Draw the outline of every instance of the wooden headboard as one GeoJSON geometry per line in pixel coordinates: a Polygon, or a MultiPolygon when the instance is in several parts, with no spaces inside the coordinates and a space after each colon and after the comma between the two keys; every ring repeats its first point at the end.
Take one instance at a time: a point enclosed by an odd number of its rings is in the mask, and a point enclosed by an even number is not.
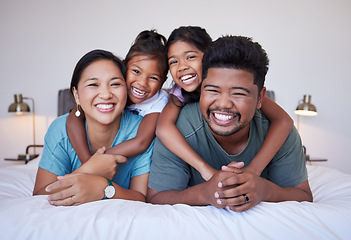
{"type": "Polygon", "coordinates": [[[65,89],[59,90],[58,95],[58,116],[60,116],[71,111],[76,105],[75,101],[71,93],[70,89],[66,88],[68,89],[65,89]]]}
{"type": "Polygon", "coordinates": [[[267,90],[266,92],[266,96],[273,100],[274,102],[275,100],[275,92],[271,90],[267,90]]]}

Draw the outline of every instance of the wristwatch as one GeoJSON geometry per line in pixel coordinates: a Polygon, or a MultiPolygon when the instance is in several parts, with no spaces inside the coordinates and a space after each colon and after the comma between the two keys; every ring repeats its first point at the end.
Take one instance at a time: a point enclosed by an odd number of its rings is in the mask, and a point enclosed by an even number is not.
{"type": "Polygon", "coordinates": [[[111,180],[106,178],[108,183],[108,186],[104,189],[105,197],[102,199],[108,199],[112,198],[115,194],[115,188],[112,183],[111,180]]]}

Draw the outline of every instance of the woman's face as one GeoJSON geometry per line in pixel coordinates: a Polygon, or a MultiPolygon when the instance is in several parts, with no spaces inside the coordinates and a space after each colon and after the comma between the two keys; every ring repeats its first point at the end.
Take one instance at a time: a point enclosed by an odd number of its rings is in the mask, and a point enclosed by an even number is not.
{"type": "Polygon", "coordinates": [[[170,46],[168,52],[168,60],[170,72],[176,84],[188,92],[192,92],[196,90],[201,85],[202,79],[202,59],[204,53],[195,47],[195,46],[183,41],[177,41],[170,46]]]}
{"type": "Polygon", "coordinates": [[[93,121],[107,125],[112,123],[120,118],[123,110],[125,108],[127,97],[127,90],[124,78],[118,66],[113,61],[102,59],[94,62],[84,69],[78,84],[78,89],[73,90],[76,101],[83,109],[87,121],[93,121]]]}
{"type": "Polygon", "coordinates": [[[159,68],[157,59],[151,59],[147,56],[133,56],[127,65],[127,73],[126,80],[128,91],[128,97],[131,103],[140,103],[154,96],[161,88],[163,83],[162,74],[159,68]]]}

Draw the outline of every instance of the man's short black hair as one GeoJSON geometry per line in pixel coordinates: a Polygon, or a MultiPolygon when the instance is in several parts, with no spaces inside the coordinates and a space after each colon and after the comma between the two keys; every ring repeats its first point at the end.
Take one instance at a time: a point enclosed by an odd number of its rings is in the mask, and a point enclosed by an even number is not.
{"type": "Polygon", "coordinates": [[[210,45],[210,47],[206,50],[202,60],[202,77],[204,80],[207,76],[208,70],[210,68],[227,68],[243,70],[250,72],[254,75],[254,82],[258,87],[258,92],[260,93],[264,85],[266,75],[268,71],[269,60],[267,55],[264,49],[257,42],[253,42],[251,38],[242,36],[224,36],[219,38],[210,45]]]}

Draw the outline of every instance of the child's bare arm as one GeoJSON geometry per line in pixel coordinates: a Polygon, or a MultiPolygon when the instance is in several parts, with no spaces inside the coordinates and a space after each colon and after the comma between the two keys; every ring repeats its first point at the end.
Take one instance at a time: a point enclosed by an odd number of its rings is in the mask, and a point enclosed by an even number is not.
{"type": "Polygon", "coordinates": [[[155,137],[156,126],[158,118],[161,113],[151,113],[144,116],[139,126],[136,136],[133,138],[123,142],[107,150],[106,153],[111,154],[116,154],[124,156],[128,158],[131,157],[136,156],[144,152],[148,149],[155,137]]]}
{"type": "Polygon", "coordinates": [[[85,126],[84,124],[85,120],[85,116],[82,110],[80,110],[82,114],[78,117],[76,117],[74,113],[76,112],[77,108],[74,108],[69,114],[66,121],[66,130],[70,141],[80,160],[82,164],[86,162],[91,156],[91,155],[87,140],[85,126]]]}
{"type": "Polygon", "coordinates": [[[257,154],[246,168],[248,170],[260,175],[263,170],[283,145],[291,130],[293,125],[293,121],[289,115],[277,104],[269,98],[265,96],[262,105],[261,109],[263,113],[268,119],[271,123],[265,139],[262,146],[260,150],[257,154]]]}
{"type": "Polygon", "coordinates": [[[160,113],[152,113],[145,116],[142,120],[139,126],[136,136],[133,138],[118,144],[114,146],[107,150],[105,147],[98,149],[96,153],[84,164],[76,170],[75,169],[74,173],[82,172],[97,175],[111,179],[114,177],[118,168],[118,164],[126,162],[127,158],[131,157],[136,156],[146,151],[152,142],[155,137],[155,130],[158,117],[160,113]]]}
{"type": "MultiPolygon", "coordinates": [[[[173,103],[171,98],[160,115],[156,130],[156,135],[167,148],[179,157],[199,171],[202,176],[205,180],[209,180],[213,175],[217,171],[209,166],[191,147],[187,142],[184,137],[178,129],[175,124],[181,109],[177,103],[173,103]]],[[[173,95],[170,95],[170,98],[175,97],[173,95]]]]}

